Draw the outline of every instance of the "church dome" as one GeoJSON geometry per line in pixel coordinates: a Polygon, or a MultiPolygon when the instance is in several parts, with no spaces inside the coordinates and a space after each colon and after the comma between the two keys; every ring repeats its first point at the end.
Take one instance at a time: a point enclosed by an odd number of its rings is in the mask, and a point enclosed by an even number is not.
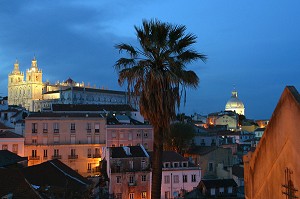
{"type": "Polygon", "coordinates": [[[244,110],[245,108],[243,102],[239,99],[238,99],[237,95],[237,91],[232,91],[232,93],[231,97],[227,102],[225,108],[226,111],[233,111],[239,114],[245,115],[244,114],[244,110]]]}

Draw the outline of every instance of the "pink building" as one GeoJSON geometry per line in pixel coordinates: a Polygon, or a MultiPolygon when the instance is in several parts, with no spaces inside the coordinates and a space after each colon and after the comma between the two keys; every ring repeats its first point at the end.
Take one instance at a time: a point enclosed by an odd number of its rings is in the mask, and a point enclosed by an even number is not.
{"type": "Polygon", "coordinates": [[[142,144],[141,146],[108,147],[105,149],[105,153],[103,153],[104,158],[107,162],[107,172],[109,180],[109,194],[117,199],[133,199],[137,198],[144,199],[150,199],[150,187],[151,183],[150,162],[149,156],[142,144]]]}
{"type": "Polygon", "coordinates": [[[105,146],[106,135],[105,131],[106,119],[101,114],[71,113],[55,113],[44,112],[40,113],[31,113],[25,120],[25,156],[29,157],[28,166],[39,164],[48,160],[54,159],[58,159],[73,169],[79,172],[81,175],[86,176],[99,174],[99,164],[102,146],[105,146]]]}
{"type": "Polygon", "coordinates": [[[131,118],[125,115],[117,115],[117,116],[110,118],[107,119],[107,125],[106,146],[109,147],[115,147],[130,146],[143,145],[146,150],[148,150],[152,151],[153,147],[153,127],[150,125],[141,123],[131,119],[131,118]]]}

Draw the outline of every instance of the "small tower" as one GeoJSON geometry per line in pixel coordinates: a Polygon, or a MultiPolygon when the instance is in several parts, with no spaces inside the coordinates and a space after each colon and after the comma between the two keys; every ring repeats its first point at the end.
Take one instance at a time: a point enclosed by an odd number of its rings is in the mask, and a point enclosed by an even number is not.
{"type": "Polygon", "coordinates": [[[24,73],[19,71],[19,63],[17,59],[16,59],[13,70],[8,76],[8,104],[10,105],[14,104],[15,105],[19,105],[20,92],[19,89],[22,84],[23,84],[24,80],[24,73]]]}
{"type": "Polygon", "coordinates": [[[30,69],[29,68],[26,72],[26,82],[31,83],[41,83],[42,81],[42,72],[39,68],[38,70],[38,67],[36,58],[35,55],[32,61],[30,69]]]}

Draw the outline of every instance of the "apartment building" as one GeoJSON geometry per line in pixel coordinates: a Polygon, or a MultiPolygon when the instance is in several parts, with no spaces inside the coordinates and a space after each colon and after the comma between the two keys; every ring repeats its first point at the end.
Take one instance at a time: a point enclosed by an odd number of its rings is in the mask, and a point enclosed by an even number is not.
{"type": "Polygon", "coordinates": [[[101,159],[101,149],[105,146],[106,134],[105,126],[106,124],[106,120],[101,114],[91,113],[93,114],[83,113],[61,113],[42,112],[38,113],[31,113],[25,120],[25,156],[28,156],[28,166],[39,164],[48,160],[54,159],[58,159],[82,175],[87,176],[99,174],[99,163],[101,159]]]}

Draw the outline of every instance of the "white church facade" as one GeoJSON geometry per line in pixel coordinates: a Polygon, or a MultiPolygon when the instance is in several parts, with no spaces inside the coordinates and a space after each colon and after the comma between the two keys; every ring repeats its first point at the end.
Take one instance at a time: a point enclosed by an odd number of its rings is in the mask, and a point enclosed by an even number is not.
{"type": "MultiPolygon", "coordinates": [[[[8,76],[8,105],[19,105],[30,111],[34,112],[49,108],[53,104],[128,104],[128,97],[127,92],[121,91],[109,90],[92,87],[83,83],[77,83],[70,78],[64,82],[58,82],[55,84],[51,84],[42,80],[43,76],[42,70],[38,66],[35,56],[32,61],[31,66],[26,72],[26,75],[20,71],[18,61],[15,62],[13,71],[8,76]]],[[[138,108],[135,105],[134,108],[138,108]]]]}

